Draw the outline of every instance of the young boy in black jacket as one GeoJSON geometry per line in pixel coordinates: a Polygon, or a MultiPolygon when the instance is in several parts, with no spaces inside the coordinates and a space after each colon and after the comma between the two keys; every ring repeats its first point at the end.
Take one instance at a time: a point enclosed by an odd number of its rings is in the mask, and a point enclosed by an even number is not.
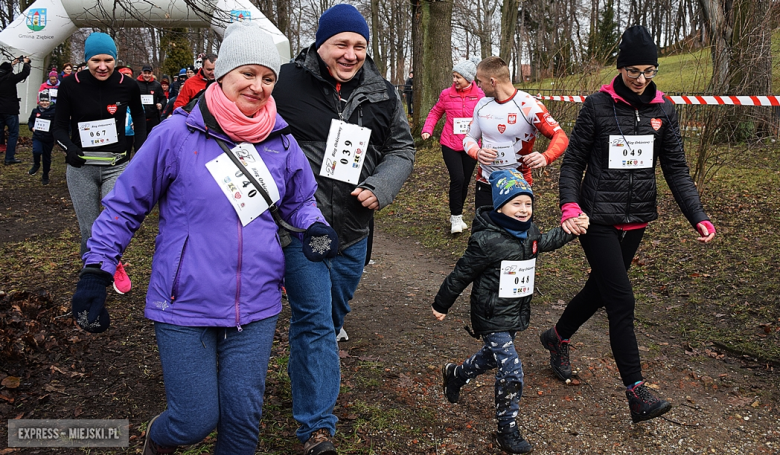
{"type": "Polygon", "coordinates": [[[50,181],[49,176],[51,165],[51,155],[54,144],[54,140],[52,132],[52,124],[55,114],[55,105],[50,102],[50,95],[48,90],[42,90],[38,96],[38,106],[32,112],[28,120],[28,127],[33,133],[32,148],[34,163],[32,167],[28,170],[29,175],[35,175],[40,168],[41,162],[41,158],[43,158],[43,172],[41,180],[43,185],[48,185],[50,181]]]}
{"type": "MultiPolygon", "coordinates": [[[[460,365],[448,363],[442,367],[444,393],[450,403],[457,403],[461,387],[477,376],[497,367],[495,390],[496,413],[498,432],[493,436],[500,447],[508,453],[528,453],[533,448],[521,435],[516,424],[523,387],[523,375],[522,366],[513,343],[516,332],[528,328],[530,316],[530,303],[534,288],[535,263],[538,253],[558,249],[576,237],[572,234],[567,234],[560,226],[542,235],[532,220],[533,208],[533,191],[520,172],[513,170],[502,170],[491,173],[489,180],[492,189],[493,207],[478,208],[467,250],[443,283],[432,306],[434,316],[441,321],[460,294],[472,281],[471,302],[471,314],[472,336],[483,339],[484,347],[460,365]]],[[[584,230],[588,225],[588,217],[583,213],[577,220],[584,230]]]]}

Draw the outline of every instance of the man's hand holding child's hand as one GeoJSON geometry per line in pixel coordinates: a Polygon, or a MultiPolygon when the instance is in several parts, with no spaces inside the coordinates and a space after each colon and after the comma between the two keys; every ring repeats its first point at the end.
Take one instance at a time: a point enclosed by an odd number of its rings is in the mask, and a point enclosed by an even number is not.
{"type": "Polygon", "coordinates": [[[432,308],[432,311],[434,316],[437,320],[442,321],[445,319],[446,315],[447,314],[437,312],[436,310],[432,308]]]}

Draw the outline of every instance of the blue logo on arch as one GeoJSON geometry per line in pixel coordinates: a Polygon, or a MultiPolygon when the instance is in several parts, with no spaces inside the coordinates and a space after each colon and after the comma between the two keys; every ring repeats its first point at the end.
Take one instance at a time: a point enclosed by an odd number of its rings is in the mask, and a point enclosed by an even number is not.
{"type": "Polygon", "coordinates": [[[251,21],[251,12],[247,10],[231,10],[230,14],[231,18],[231,22],[251,21]]]}
{"type": "Polygon", "coordinates": [[[30,10],[26,19],[26,24],[29,29],[35,31],[40,31],[44,29],[47,23],[47,8],[39,8],[30,10]]]}

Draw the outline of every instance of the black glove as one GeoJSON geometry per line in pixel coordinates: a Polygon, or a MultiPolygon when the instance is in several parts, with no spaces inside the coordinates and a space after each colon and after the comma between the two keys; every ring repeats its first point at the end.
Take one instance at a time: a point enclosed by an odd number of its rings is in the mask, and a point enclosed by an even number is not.
{"type": "Polygon", "coordinates": [[[313,262],[320,262],[327,258],[334,258],[338,252],[339,241],[336,233],[331,227],[319,222],[313,224],[304,232],[302,246],[303,252],[307,259],[313,262]]]}
{"type": "Polygon", "coordinates": [[[72,311],[74,319],[81,328],[92,333],[100,333],[108,329],[110,325],[109,315],[104,305],[107,297],[107,287],[113,282],[110,274],[96,267],[87,267],[82,270],[76,291],[72,298],[72,311]]]}
{"type": "Polygon", "coordinates": [[[82,150],[76,146],[72,146],[66,150],[66,163],[74,167],[79,168],[83,166],[86,162],[82,155],[82,150]]]}

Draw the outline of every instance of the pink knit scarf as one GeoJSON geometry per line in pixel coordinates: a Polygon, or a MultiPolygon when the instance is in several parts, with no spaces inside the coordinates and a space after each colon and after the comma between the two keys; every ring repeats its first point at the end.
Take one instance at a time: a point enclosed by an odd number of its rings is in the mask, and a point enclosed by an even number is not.
{"type": "Polygon", "coordinates": [[[253,117],[248,117],[240,111],[235,102],[229,100],[218,83],[212,83],[205,92],[206,101],[210,111],[214,116],[220,126],[228,137],[235,142],[247,142],[256,144],[266,139],[274,127],[277,113],[275,101],[271,95],[267,101],[253,117]]]}

